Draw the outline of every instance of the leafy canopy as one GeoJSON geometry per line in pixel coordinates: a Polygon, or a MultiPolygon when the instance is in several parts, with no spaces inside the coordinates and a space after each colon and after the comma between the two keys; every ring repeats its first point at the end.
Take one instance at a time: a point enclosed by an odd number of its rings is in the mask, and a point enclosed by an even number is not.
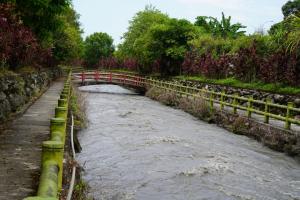
{"type": "MultiPolygon", "coordinates": [[[[10,4],[15,8],[11,11],[10,15],[15,15],[23,26],[29,29],[32,33],[32,37],[37,38],[36,42],[43,48],[49,50],[48,54],[51,58],[51,63],[55,64],[62,63],[69,63],[75,60],[79,60],[82,55],[83,49],[83,41],[81,35],[82,32],[78,21],[79,17],[73,8],[70,0],[0,0],[1,5],[10,4]]],[[[21,56],[15,60],[22,60],[21,56]]],[[[22,28],[19,27],[21,33],[22,28]]],[[[27,46],[30,46],[29,42],[27,46]]]]}
{"type": "Polygon", "coordinates": [[[84,54],[86,64],[90,67],[95,67],[98,62],[101,58],[105,58],[111,56],[114,50],[113,41],[112,37],[110,36],[106,33],[98,32],[100,33],[95,33],[87,37],[85,41],[85,56],[84,54]]]}
{"type": "Polygon", "coordinates": [[[189,21],[185,20],[172,19],[168,19],[164,24],[156,24],[151,27],[146,34],[137,41],[137,47],[139,47],[140,52],[144,57],[142,61],[149,65],[155,61],[159,61],[160,65],[160,71],[162,75],[167,75],[178,74],[180,71],[180,67],[184,57],[185,53],[188,49],[188,41],[194,37],[196,32],[196,28],[189,21]]]}
{"type": "Polygon", "coordinates": [[[195,35],[197,28],[192,24],[186,20],[171,19],[168,15],[162,13],[153,6],[147,6],[144,10],[136,14],[131,22],[127,32],[123,35],[123,43],[119,46],[118,51],[115,55],[120,59],[127,59],[129,58],[137,60],[140,65],[140,71],[145,72],[149,72],[153,71],[154,63],[159,63],[162,74],[171,74],[178,73],[180,66],[188,47],[188,41],[195,35]]]}
{"type": "Polygon", "coordinates": [[[117,56],[121,59],[132,58],[136,58],[140,57],[140,53],[142,53],[138,50],[140,49],[137,44],[138,40],[144,36],[154,24],[161,24],[165,23],[168,19],[167,15],[163,14],[153,6],[149,5],[150,6],[146,6],[145,10],[137,13],[130,22],[130,24],[128,30],[123,36],[123,43],[119,45],[118,49],[119,49],[117,56]]]}
{"type": "Polygon", "coordinates": [[[25,26],[29,26],[36,35],[44,44],[44,45],[51,46],[53,39],[53,33],[63,24],[58,16],[64,13],[67,8],[71,6],[71,0],[30,0],[1,0],[1,3],[9,2],[15,4],[17,11],[21,18],[25,26]]]}
{"type": "Polygon", "coordinates": [[[284,4],[282,8],[282,12],[285,18],[289,17],[291,15],[295,14],[300,11],[300,0],[293,0],[291,1],[291,0],[289,1],[285,4],[284,4]]]}
{"type": "Polygon", "coordinates": [[[74,10],[74,9],[70,7],[65,11],[64,15],[60,15],[59,17],[61,22],[62,22],[62,26],[53,34],[54,43],[54,47],[53,51],[55,59],[63,63],[68,64],[66,63],[71,63],[82,58],[84,51],[84,47],[83,40],[81,36],[82,30],[80,29],[79,16],[74,10]]]}

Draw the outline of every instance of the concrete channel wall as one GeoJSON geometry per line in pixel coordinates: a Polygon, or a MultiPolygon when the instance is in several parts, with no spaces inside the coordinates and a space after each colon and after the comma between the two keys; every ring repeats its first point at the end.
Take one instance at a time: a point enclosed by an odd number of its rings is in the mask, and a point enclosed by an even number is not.
{"type": "Polygon", "coordinates": [[[57,105],[58,105],[55,109],[55,116],[51,119],[50,126],[50,140],[43,142],[42,146],[43,150],[42,155],[42,168],[38,190],[36,197],[29,197],[24,200],[58,200],[62,187],[63,167],[64,150],[66,134],[66,130],[68,117],[68,106],[71,93],[71,72],[70,72],[64,84],[64,87],[60,94],[60,98],[57,105]]]}

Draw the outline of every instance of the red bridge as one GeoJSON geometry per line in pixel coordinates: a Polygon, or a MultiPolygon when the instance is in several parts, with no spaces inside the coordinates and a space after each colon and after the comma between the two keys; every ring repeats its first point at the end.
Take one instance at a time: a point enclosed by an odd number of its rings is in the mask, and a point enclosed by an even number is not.
{"type": "Polygon", "coordinates": [[[118,73],[109,72],[95,71],[87,71],[89,72],[73,73],[72,78],[74,83],[78,83],[83,85],[90,84],[106,83],[117,84],[136,87],[141,88],[145,88],[147,80],[147,79],[137,75],[133,75],[118,73]]]}

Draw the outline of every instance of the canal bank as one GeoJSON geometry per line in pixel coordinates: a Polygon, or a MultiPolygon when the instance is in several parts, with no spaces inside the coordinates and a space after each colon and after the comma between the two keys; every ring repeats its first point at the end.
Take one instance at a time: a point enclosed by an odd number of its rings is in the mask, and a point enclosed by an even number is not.
{"type": "Polygon", "coordinates": [[[299,179],[300,165],[294,159],[273,151],[253,140],[243,136],[235,135],[219,127],[201,121],[182,111],[164,106],[145,97],[136,95],[117,86],[98,85],[80,88],[93,93],[86,93],[88,128],[80,132],[79,139],[83,148],[82,153],[78,155],[79,162],[84,168],[83,178],[91,187],[90,194],[97,199],[295,199],[300,198],[299,187],[299,179]]]}

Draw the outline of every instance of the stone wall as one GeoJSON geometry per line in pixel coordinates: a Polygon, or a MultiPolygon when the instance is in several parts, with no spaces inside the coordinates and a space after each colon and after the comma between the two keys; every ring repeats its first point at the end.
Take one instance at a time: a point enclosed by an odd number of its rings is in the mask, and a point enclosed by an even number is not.
{"type": "Polygon", "coordinates": [[[285,95],[273,93],[270,93],[262,91],[248,89],[238,88],[227,86],[209,84],[197,81],[191,81],[173,80],[174,82],[182,84],[188,86],[200,88],[206,88],[210,90],[215,90],[213,91],[220,92],[225,91],[227,95],[228,94],[238,94],[239,96],[248,97],[252,95],[254,99],[260,100],[264,100],[268,98],[272,100],[272,102],[284,105],[287,105],[288,102],[292,102],[294,103],[296,107],[300,107],[300,94],[298,95],[285,95]]]}
{"type": "Polygon", "coordinates": [[[10,115],[19,111],[23,108],[23,106],[32,100],[32,98],[37,97],[42,91],[48,87],[52,80],[60,76],[62,71],[58,68],[51,69],[32,73],[1,75],[0,76],[0,122],[2,123],[9,119],[10,115]]]}

